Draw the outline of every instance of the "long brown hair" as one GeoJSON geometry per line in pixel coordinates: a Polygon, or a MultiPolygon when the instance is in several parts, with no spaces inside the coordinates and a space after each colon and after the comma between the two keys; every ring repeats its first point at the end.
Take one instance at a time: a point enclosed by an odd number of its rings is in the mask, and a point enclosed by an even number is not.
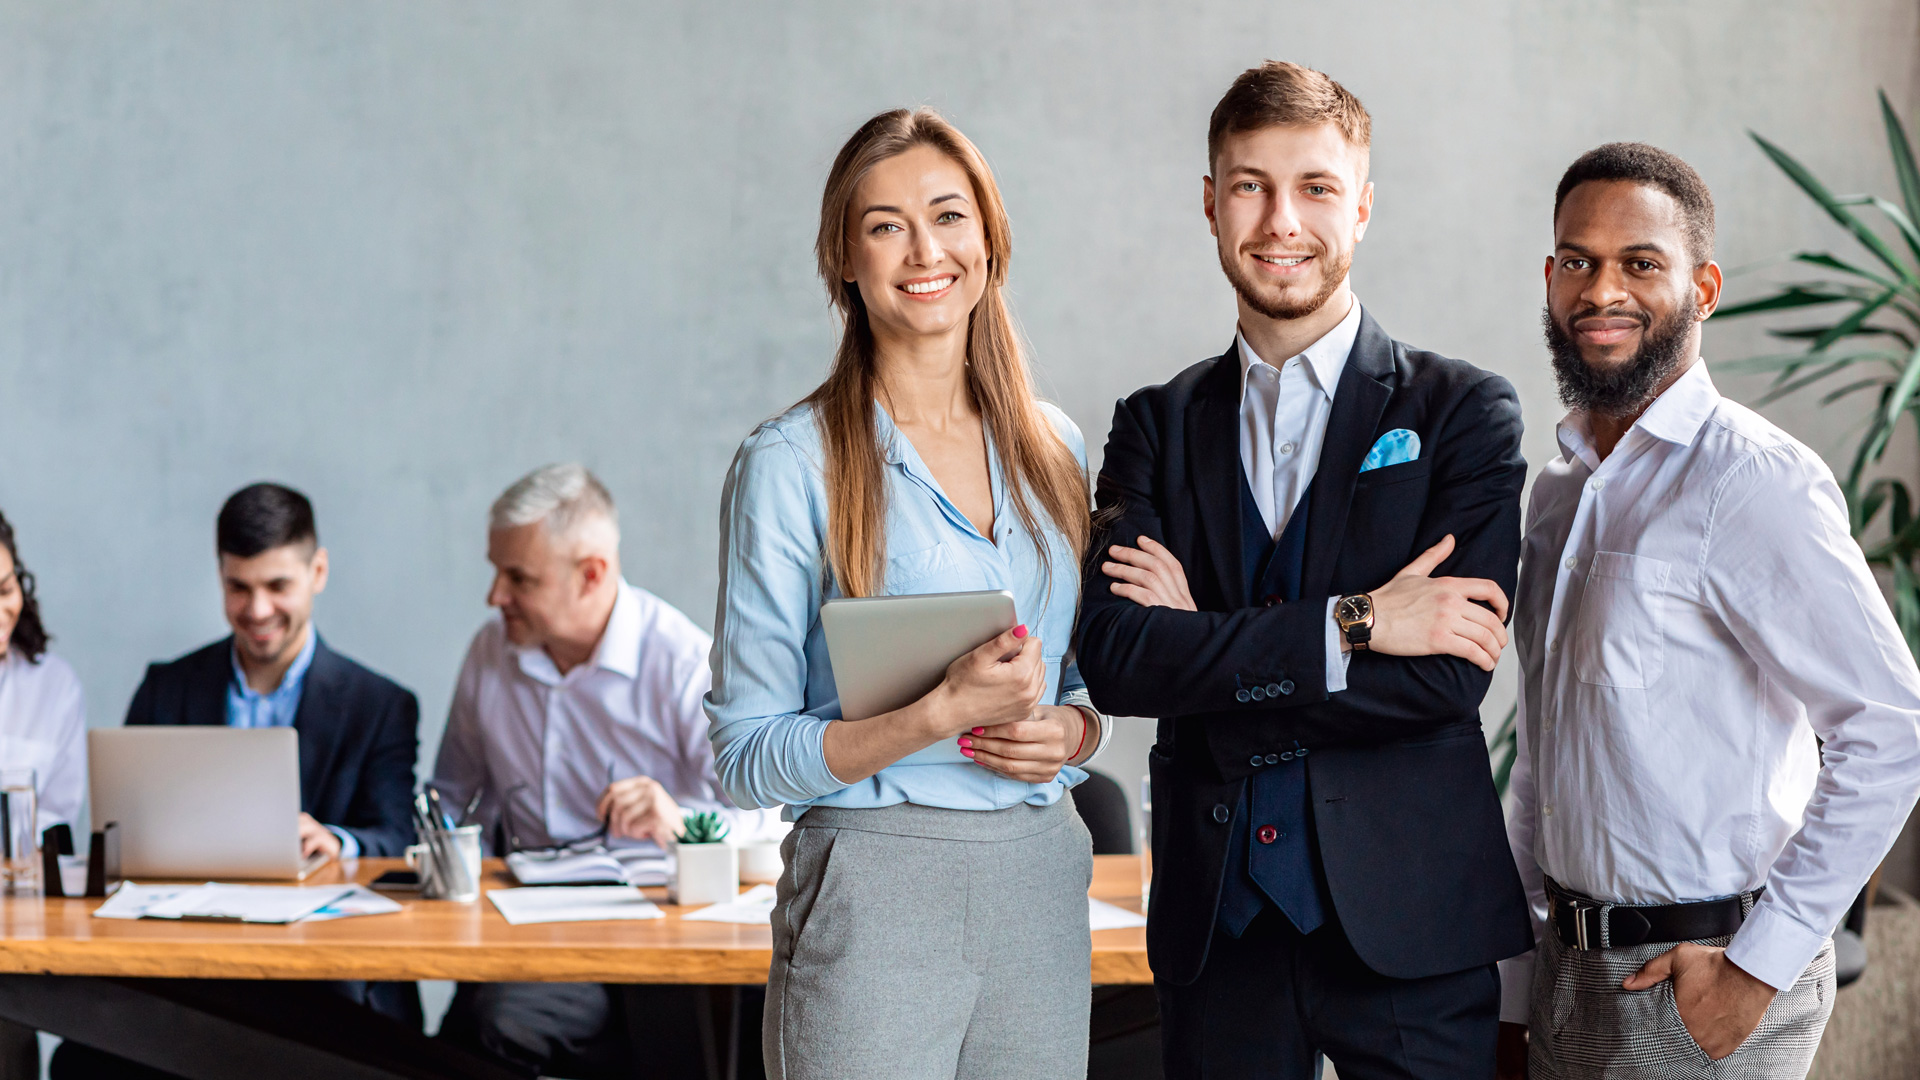
{"type": "Polygon", "coordinates": [[[1031,503],[1035,501],[1072,545],[1076,561],[1089,540],[1088,488],[1084,471],[1038,407],[1021,344],[1002,293],[1011,250],[1010,226],[991,169],[971,142],[935,111],[924,109],[882,112],[863,124],[840,150],[830,171],[823,196],[816,252],[819,272],[842,319],[843,332],[829,377],[804,401],[814,408],[822,429],[828,499],[828,561],[844,595],[871,596],[884,586],[885,473],[875,418],[875,341],[857,284],[843,280],[848,245],[847,212],[858,184],[875,165],[918,146],[932,146],[960,165],[973,183],[988,248],[988,283],[970,318],[966,371],[970,395],[994,441],[1013,507],[1049,568],[1052,554],[1031,503]]]}

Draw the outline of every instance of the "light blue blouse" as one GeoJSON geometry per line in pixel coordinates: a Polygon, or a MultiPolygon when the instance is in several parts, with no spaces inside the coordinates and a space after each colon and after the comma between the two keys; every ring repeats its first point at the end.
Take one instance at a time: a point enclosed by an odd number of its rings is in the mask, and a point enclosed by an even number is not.
{"type": "MultiPolygon", "coordinates": [[[[827,512],[822,441],[813,410],[804,404],[756,428],[737,452],[724,487],[721,516],[721,583],[712,657],[713,685],[705,701],[721,786],[738,806],[751,808],[787,804],[789,820],[813,806],[872,808],[905,802],[952,809],[993,810],[1020,804],[1051,805],[1086,774],[1068,765],[1052,783],[1034,784],[1007,779],[971,762],[897,763],[856,784],[842,784],[826,767],[824,730],[841,712],[820,616],[823,602],[841,595],[826,563],[827,512]]],[[[1019,619],[1041,638],[1048,675],[1042,701],[1084,700],[1084,685],[1074,664],[1065,660],[1077,608],[1080,562],[1068,539],[1035,507],[1047,535],[1045,558],[1014,510],[988,433],[997,543],[981,535],[945,495],[912,445],[876,402],[877,427],[885,456],[887,485],[885,594],[893,595],[1005,589],[1014,595],[1019,619]]],[[[1084,442],[1078,429],[1058,408],[1042,404],[1048,418],[1085,470],[1084,442]]]]}

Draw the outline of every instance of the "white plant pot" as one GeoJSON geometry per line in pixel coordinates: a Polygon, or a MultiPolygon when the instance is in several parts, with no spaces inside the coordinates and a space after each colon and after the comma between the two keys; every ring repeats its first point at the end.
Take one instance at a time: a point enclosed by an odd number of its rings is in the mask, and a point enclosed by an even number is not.
{"type": "Polygon", "coordinates": [[[675,844],[676,870],[669,887],[669,902],[680,905],[700,905],[732,901],[738,894],[738,851],[731,843],[723,842],[702,844],[675,844]]]}

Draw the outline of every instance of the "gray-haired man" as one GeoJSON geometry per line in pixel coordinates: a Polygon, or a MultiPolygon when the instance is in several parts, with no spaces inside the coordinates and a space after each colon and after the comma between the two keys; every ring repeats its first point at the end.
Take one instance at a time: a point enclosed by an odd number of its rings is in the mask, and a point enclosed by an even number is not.
{"type": "MultiPolygon", "coordinates": [[[[603,831],[616,852],[653,853],[678,830],[683,809],[721,811],[742,832],[758,829],[761,818],[732,809],[718,786],[701,698],[709,688],[709,636],[680,611],[621,578],[617,513],[607,489],[583,465],[565,464],[539,468],[513,484],[492,506],[487,554],[496,571],[487,602],[499,611],[474,637],[461,671],[434,771],[434,785],[457,806],[479,794],[479,819],[515,847],[566,845],[603,831]]],[[[620,1071],[631,1048],[662,1068],[699,1049],[672,1031],[695,1032],[693,988],[661,988],[624,1023],[616,1021],[618,997],[599,984],[463,984],[457,993],[442,1034],[528,1070],[569,1075],[620,1071]],[[646,1033],[631,1030],[639,1016],[650,1017],[646,1033]]]]}

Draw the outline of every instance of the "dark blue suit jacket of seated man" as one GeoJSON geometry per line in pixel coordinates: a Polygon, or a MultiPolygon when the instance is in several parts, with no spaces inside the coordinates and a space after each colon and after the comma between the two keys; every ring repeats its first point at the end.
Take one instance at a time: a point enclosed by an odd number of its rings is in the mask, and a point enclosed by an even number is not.
{"type": "Polygon", "coordinates": [[[1161,717],[1151,759],[1155,869],[1147,946],[1157,981],[1192,985],[1205,968],[1220,906],[1233,818],[1256,762],[1295,743],[1308,748],[1311,830],[1336,922],[1365,966],[1393,979],[1415,979],[1487,965],[1532,947],[1530,928],[1477,715],[1491,675],[1450,655],[1406,658],[1354,652],[1344,691],[1329,695],[1325,679],[1327,597],[1372,591],[1449,533],[1458,546],[1436,575],[1488,578],[1513,595],[1521,538],[1519,499],[1525,475],[1518,401],[1506,379],[1393,340],[1365,314],[1338,384],[1317,471],[1309,490],[1298,602],[1251,607],[1243,549],[1239,415],[1242,387],[1237,351],[1192,366],[1164,385],[1142,389],[1118,405],[1097,486],[1097,542],[1084,581],[1077,659],[1097,707],[1108,714],[1161,717]],[[1098,563],[1108,544],[1134,545],[1142,534],[1163,542],[1184,566],[1197,612],[1142,606],[1114,595],[1098,563]],[[1379,436],[1402,427],[1420,436],[1418,459],[1359,472],[1379,436]]]}
{"type": "MultiPolygon", "coordinates": [[[[411,805],[417,749],[418,701],[412,692],[330,649],[323,639],[317,642],[293,724],[298,738],[302,809],[320,822],[352,833],[365,856],[399,856],[414,839],[411,805]]],[[[128,710],[127,725],[225,725],[228,687],[233,677],[231,636],[171,662],[151,664],[128,710]]]]}

